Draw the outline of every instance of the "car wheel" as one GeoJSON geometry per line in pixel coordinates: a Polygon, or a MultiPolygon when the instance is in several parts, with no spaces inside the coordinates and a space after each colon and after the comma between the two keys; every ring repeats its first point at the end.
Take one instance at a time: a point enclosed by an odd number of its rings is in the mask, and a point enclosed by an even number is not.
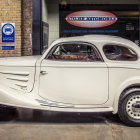
{"type": "Polygon", "coordinates": [[[17,108],[18,116],[20,120],[25,121],[31,120],[33,118],[34,110],[25,108],[17,108]]]}
{"type": "Polygon", "coordinates": [[[118,113],[121,120],[125,123],[130,126],[140,126],[140,89],[138,88],[134,88],[136,89],[132,89],[124,94],[120,99],[118,113]],[[129,91],[129,95],[128,93],[129,91]]]}

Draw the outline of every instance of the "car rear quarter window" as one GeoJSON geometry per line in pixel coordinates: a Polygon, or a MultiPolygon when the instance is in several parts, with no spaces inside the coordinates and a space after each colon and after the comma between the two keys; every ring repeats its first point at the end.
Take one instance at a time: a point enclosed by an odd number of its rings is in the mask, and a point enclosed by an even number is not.
{"type": "Polygon", "coordinates": [[[105,55],[109,60],[120,61],[136,61],[138,57],[137,56],[136,52],[133,50],[129,48],[123,46],[115,45],[106,45],[103,47],[103,51],[105,55]]]}
{"type": "Polygon", "coordinates": [[[71,61],[78,61],[89,62],[102,61],[102,59],[99,53],[95,47],[91,45],[87,44],[71,43],[67,44],[61,44],[57,45],[53,51],[49,54],[48,59],[50,60],[54,60],[71,61]]]}

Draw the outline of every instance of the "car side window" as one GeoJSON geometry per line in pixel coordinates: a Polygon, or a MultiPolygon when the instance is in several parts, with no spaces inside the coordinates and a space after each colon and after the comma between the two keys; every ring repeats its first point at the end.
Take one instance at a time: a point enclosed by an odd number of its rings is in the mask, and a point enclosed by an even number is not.
{"type": "Polygon", "coordinates": [[[103,48],[104,53],[106,57],[110,60],[123,61],[136,61],[138,57],[137,56],[136,52],[135,52],[131,49],[123,46],[115,45],[105,45],[103,48]]]}
{"type": "Polygon", "coordinates": [[[102,60],[98,52],[94,47],[94,46],[86,44],[83,44],[75,43],[73,44],[61,44],[55,47],[55,49],[49,54],[48,59],[52,60],[56,60],[71,61],[82,61],[89,62],[98,61],[102,61],[102,60]]]}

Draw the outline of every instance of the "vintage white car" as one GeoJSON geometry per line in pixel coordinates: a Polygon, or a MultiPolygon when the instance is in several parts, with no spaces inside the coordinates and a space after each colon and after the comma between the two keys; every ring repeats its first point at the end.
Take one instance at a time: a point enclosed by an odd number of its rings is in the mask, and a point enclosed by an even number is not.
{"type": "Polygon", "coordinates": [[[104,35],[86,35],[86,36],[63,38],[57,40],[52,43],[50,47],[46,50],[42,56],[15,57],[9,58],[0,58],[0,104],[8,105],[18,107],[37,109],[54,111],[77,112],[111,112],[115,114],[118,113],[122,121],[129,125],[140,126],[140,48],[131,41],[119,37],[104,35]]]}

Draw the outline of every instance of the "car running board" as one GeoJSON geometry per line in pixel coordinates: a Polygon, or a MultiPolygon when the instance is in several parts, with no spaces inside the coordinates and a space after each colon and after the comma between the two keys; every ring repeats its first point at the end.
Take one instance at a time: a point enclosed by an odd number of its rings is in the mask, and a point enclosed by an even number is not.
{"type": "Polygon", "coordinates": [[[41,106],[46,106],[53,107],[66,108],[74,108],[74,105],[70,104],[56,103],[58,102],[47,101],[36,99],[36,101],[40,103],[41,106]]]}
{"type": "Polygon", "coordinates": [[[40,103],[41,106],[43,106],[55,107],[60,108],[68,108],[83,109],[102,109],[100,108],[107,110],[112,111],[113,109],[109,107],[94,107],[90,106],[89,108],[89,106],[87,107],[83,105],[77,105],[67,104],[55,102],[49,101],[39,100],[41,99],[36,99],[36,101],[40,103]]]}

